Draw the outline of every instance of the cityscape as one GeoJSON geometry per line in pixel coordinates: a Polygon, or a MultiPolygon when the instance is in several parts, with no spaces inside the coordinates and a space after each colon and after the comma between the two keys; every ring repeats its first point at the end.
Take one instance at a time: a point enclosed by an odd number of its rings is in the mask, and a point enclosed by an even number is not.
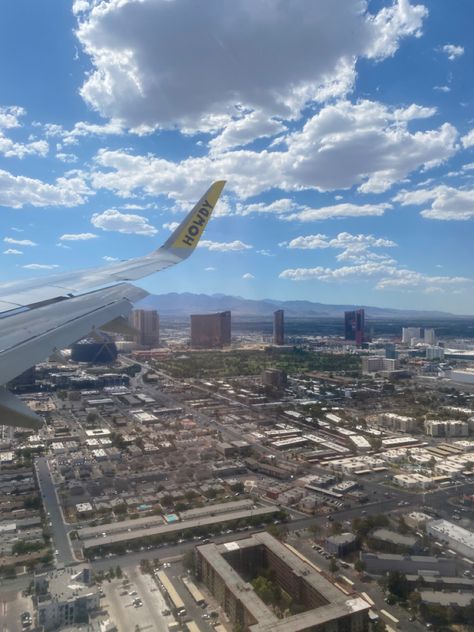
{"type": "Polygon", "coordinates": [[[0,7],[0,562],[0,632],[474,632],[474,92],[473,1],[422,0],[3,0],[0,7]]]}
{"type": "Polygon", "coordinates": [[[84,339],[20,375],[8,387],[45,420],[39,431],[3,426],[1,458],[2,503],[1,542],[3,589],[21,590],[7,611],[8,626],[24,611],[23,628],[51,630],[86,625],[95,630],[129,630],[153,620],[158,629],[226,629],[329,629],[328,624],[352,630],[423,629],[446,619],[453,608],[459,620],[470,621],[474,583],[474,537],[471,530],[474,508],[474,344],[467,339],[439,339],[435,329],[400,325],[398,336],[377,336],[378,321],[367,320],[362,308],[341,313],[338,335],[288,336],[284,309],[273,312],[271,336],[256,328],[242,332],[229,311],[189,315],[187,325],[166,327],[156,310],[134,309],[130,315],[128,332],[84,339]]]}

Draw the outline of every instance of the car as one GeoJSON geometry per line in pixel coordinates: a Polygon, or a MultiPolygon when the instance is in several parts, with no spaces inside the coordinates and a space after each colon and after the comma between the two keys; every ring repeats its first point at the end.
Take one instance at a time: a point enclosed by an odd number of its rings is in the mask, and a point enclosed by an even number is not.
{"type": "Polygon", "coordinates": [[[130,591],[128,594],[131,596],[136,596],[138,594],[136,590],[132,590],[134,591],[130,591]]]}

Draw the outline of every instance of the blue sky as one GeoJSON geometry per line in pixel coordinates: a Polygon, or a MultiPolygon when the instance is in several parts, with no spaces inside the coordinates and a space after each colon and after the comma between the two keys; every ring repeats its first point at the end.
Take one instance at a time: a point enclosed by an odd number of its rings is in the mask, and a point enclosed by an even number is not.
{"type": "Polygon", "coordinates": [[[440,309],[461,314],[474,314],[473,228],[474,216],[474,96],[472,35],[474,9],[471,0],[428,1],[254,0],[106,0],[44,1],[3,0],[0,14],[0,243],[1,280],[32,277],[136,256],[156,248],[214,179],[227,179],[225,194],[197,252],[187,262],[142,282],[152,292],[184,291],[235,294],[251,298],[306,299],[329,303],[352,303],[407,308],[440,309]]]}

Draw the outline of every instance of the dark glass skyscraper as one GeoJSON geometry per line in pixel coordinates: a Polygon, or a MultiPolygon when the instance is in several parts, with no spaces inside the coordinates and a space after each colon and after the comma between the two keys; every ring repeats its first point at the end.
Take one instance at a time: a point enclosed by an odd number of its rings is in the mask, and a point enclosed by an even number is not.
{"type": "Polygon", "coordinates": [[[354,340],[358,346],[364,342],[365,316],[364,309],[359,309],[357,310],[345,312],[345,320],[344,324],[345,330],[345,340],[354,340]]]}
{"type": "Polygon", "coordinates": [[[284,310],[278,310],[273,313],[273,343],[276,345],[284,345],[284,310]]]}

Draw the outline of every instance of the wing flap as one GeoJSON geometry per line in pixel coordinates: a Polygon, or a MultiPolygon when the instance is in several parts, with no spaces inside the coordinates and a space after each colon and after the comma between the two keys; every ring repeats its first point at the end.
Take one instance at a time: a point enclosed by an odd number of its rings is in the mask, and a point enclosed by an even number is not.
{"type": "Polygon", "coordinates": [[[0,387],[0,424],[31,429],[39,429],[43,424],[43,419],[32,411],[24,402],[5,389],[0,387]]]}

